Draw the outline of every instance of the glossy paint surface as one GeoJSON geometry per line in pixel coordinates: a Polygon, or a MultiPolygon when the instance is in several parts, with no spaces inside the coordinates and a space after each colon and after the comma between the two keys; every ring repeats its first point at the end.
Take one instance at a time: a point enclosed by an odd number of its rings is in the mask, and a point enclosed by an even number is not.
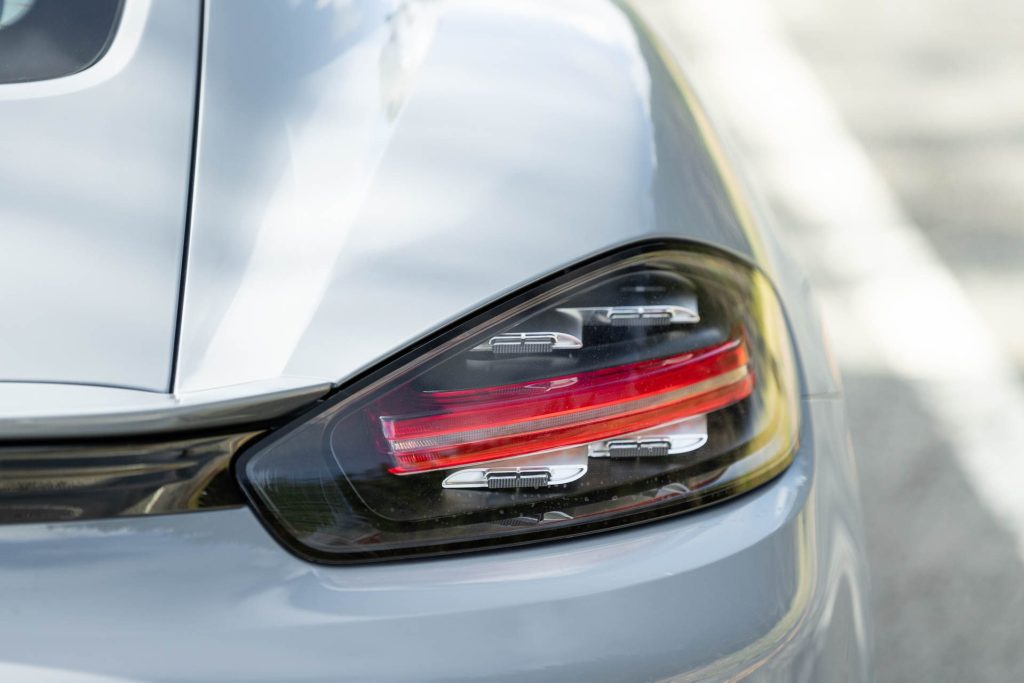
{"type": "MultiPolygon", "coordinates": [[[[18,262],[0,273],[5,290],[20,293],[2,300],[0,371],[0,436],[117,435],[126,424],[133,433],[224,424],[223,395],[258,397],[261,387],[308,387],[313,395],[441,324],[528,280],[631,238],[660,234],[697,238],[752,256],[789,291],[796,340],[813,368],[804,375],[810,393],[830,393],[837,385],[819,341],[805,282],[770,240],[750,227],[749,213],[684,82],[639,25],[613,4],[601,2],[384,2],[259,6],[210,0],[208,14],[195,212],[177,388],[172,395],[128,390],[120,384],[158,390],[170,371],[172,312],[184,218],[184,193],[175,195],[170,164],[162,197],[160,222],[95,221],[61,234],[90,240],[75,249],[17,226],[0,234],[0,260],[18,262]],[[131,272],[117,270],[98,253],[123,251],[131,272]]],[[[154,37],[183,30],[185,3],[129,1],[118,41],[145,25],[154,37]]],[[[105,82],[125,44],[115,42],[110,55],[82,75],[28,86],[55,89],[105,82]]],[[[184,40],[173,43],[174,55],[191,64],[184,40]]],[[[181,145],[181,179],[187,176],[186,144],[181,145]]],[[[111,206],[136,200],[122,191],[111,206]]],[[[161,40],[150,51],[173,48],[161,40]]],[[[0,208],[9,214],[21,199],[0,208]]]]}
{"type": "Polygon", "coordinates": [[[865,680],[866,626],[860,611],[864,577],[852,465],[846,443],[842,404],[829,398],[804,401],[803,450],[783,477],[737,500],[664,522],[586,538],[463,557],[356,567],[330,568],[306,564],[281,551],[247,509],[128,520],[0,527],[0,582],[9,619],[0,620],[0,676],[7,680],[134,680],[203,681],[519,681],[722,680],[745,673],[753,680],[790,681],[865,680]]]}
{"type": "MultiPolygon", "coordinates": [[[[272,540],[249,509],[91,522],[0,526],[0,680],[169,681],[733,680],[814,681],[867,679],[869,625],[863,615],[865,576],[855,477],[842,407],[806,285],[767,235],[757,233],[687,93],[641,28],[618,6],[602,0],[289,2],[208,2],[197,181],[182,343],[175,394],[0,381],[0,436],[111,435],[223,424],[232,417],[280,415],[431,329],[511,288],[591,254],[643,236],[666,235],[709,241],[757,261],[780,288],[803,373],[802,446],[791,468],[770,484],[727,503],[669,520],[580,539],[436,560],[331,568],[301,562],[272,540]]],[[[172,351],[118,340],[120,372],[141,363],[166,380],[172,351]]],[[[109,303],[119,324],[147,322],[152,314],[120,310],[135,292],[109,303]]],[[[162,8],[171,27],[188,10],[136,1],[130,6],[162,8]]]]}
{"type": "Polygon", "coordinates": [[[611,3],[588,0],[447,1],[381,0],[364,3],[211,2],[208,9],[196,187],[177,389],[189,391],[287,374],[339,381],[410,340],[524,282],[625,240],[658,234],[701,238],[749,255],[750,247],[686,95],[628,15],[611,3]]]}
{"type": "Polygon", "coordinates": [[[200,4],[192,0],[130,0],[125,4],[120,27],[108,51],[94,66],[70,76],[44,81],[0,85],[0,293],[0,391],[4,381],[85,383],[168,391],[175,329],[193,123],[200,4]]]}

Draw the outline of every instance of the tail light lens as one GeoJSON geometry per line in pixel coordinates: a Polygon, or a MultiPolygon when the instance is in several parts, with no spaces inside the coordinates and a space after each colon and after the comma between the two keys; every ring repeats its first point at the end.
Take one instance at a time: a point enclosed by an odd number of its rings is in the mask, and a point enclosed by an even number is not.
{"type": "Polygon", "coordinates": [[[796,448],[797,418],[794,369],[784,322],[774,290],[760,273],[735,257],[704,247],[661,243],[632,248],[589,262],[498,303],[439,334],[373,372],[244,453],[235,467],[243,488],[268,525],[287,546],[310,560],[346,562],[471,550],[581,534],[670,515],[737,495],[772,478],[784,469],[796,448]]]}

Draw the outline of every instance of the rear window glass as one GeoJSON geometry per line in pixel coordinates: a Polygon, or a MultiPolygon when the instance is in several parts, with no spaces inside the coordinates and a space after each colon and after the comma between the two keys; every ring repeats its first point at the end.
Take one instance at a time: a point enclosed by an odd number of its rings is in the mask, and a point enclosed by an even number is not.
{"type": "Polygon", "coordinates": [[[76,73],[95,63],[105,52],[116,29],[123,0],[0,0],[0,84],[51,79],[76,73]]]}

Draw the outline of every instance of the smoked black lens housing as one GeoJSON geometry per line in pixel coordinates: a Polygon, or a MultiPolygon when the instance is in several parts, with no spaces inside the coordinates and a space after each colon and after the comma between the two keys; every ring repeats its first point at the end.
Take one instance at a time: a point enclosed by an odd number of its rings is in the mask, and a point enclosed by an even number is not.
{"type": "Polygon", "coordinates": [[[577,535],[663,517],[729,498],[768,481],[788,466],[797,445],[798,419],[795,370],[784,319],[774,290],[760,272],[738,258],[708,247],[664,242],[619,251],[549,278],[445,330],[350,385],[306,415],[245,451],[235,467],[243,488],[269,527],[294,552],[318,562],[349,562],[465,551],[577,535]]]}

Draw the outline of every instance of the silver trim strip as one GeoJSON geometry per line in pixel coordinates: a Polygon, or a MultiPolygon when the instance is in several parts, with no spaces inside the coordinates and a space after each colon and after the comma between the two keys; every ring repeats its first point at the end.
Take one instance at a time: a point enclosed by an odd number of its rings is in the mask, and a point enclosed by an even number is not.
{"type": "Polygon", "coordinates": [[[582,464],[488,468],[484,467],[462,469],[451,474],[443,481],[442,486],[449,489],[472,488],[483,488],[493,490],[516,490],[522,488],[543,488],[568,484],[579,479],[585,475],[588,469],[587,463],[582,464]]]}
{"type": "Polygon", "coordinates": [[[589,458],[616,458],[661,457],[688,453],[696,450],[707,444],[708,438],[707,415],[701,415],[692,418],[630,434],[626,434],[591,444],[589,448],[589,458]]]}
{"type": "Polygon", "coordinates": [[[579,349],[584,345],[581,340],[575,336],[560,332],[512,332],[499,334],[491,338],[486,342],[473,348],[473,351],[489,351],[499,355],[518,355],[542,353],[547,353],[554,350],[579,349]]]}

